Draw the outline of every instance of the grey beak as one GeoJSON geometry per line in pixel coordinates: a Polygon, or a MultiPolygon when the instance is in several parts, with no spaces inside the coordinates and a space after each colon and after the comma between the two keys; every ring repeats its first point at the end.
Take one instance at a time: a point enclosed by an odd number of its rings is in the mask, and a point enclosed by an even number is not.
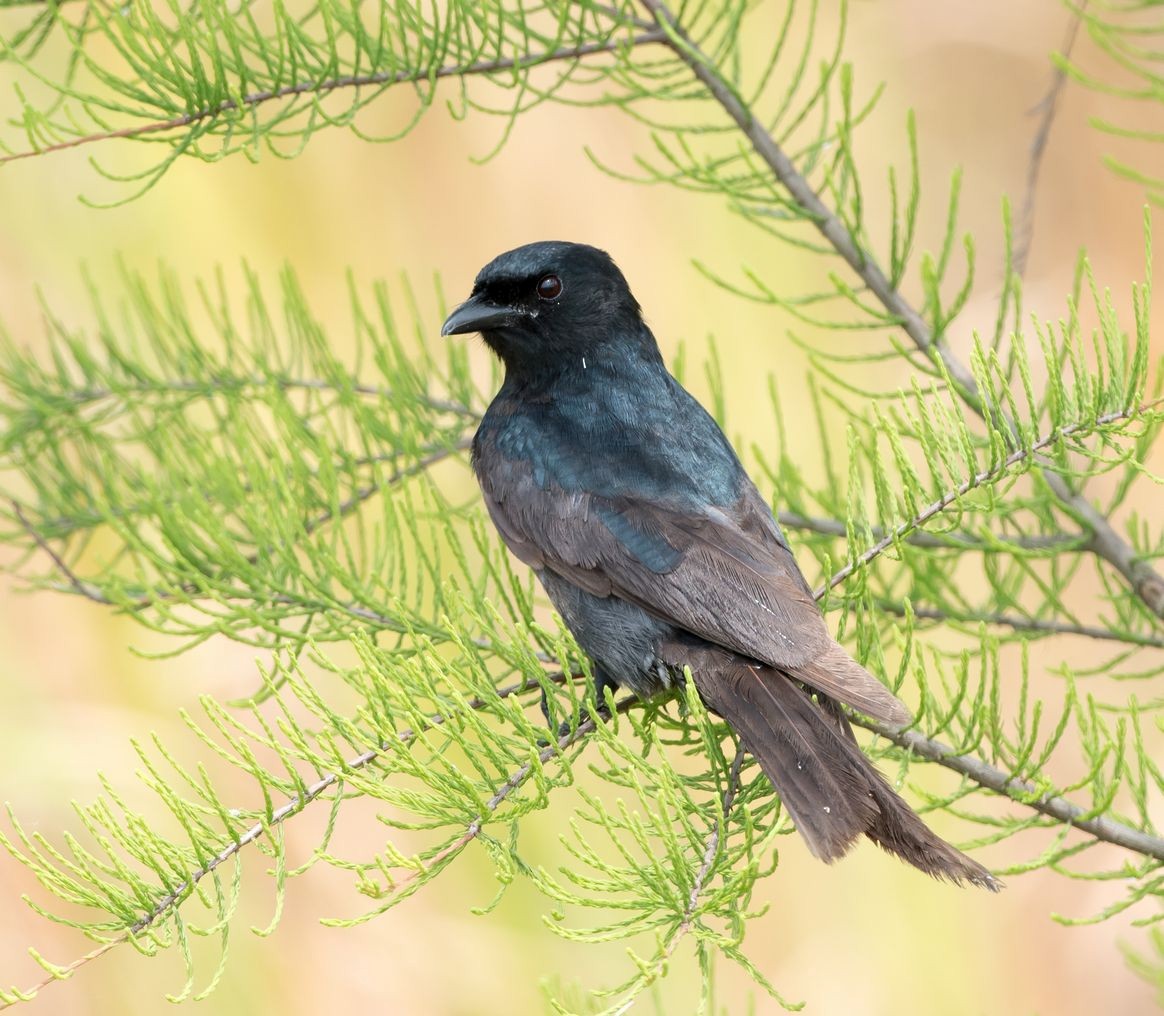
{"type": "Polygon", "coordinates": [[[486,331],[499,328],[513,323],[521,316],[521,312],[511,307],[497,305],[489,302],[478,295],[474,295],[454,310],[442,325],[441,332],[442,336],[486,331]]]}

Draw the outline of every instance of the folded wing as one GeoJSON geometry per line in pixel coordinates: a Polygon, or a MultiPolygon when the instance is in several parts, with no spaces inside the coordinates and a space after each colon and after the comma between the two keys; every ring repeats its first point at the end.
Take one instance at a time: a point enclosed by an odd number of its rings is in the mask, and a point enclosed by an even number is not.
{"type": "Polygon", "coordinates": [[[895,724],[909,721],[908,710],[833,640],[810,590],[766,505],[748,478],[743,477],[738,501],[726,509],[691,512],[689,508],[624,497],[609,498],[537,483],[528,464],[507,459],[488,447],[479,450],[478,473],[490,514],[509,548],[532,568],[549,569],[596,596],[618,596],[701,638],[779,669],[869,715],[895,724]]]}

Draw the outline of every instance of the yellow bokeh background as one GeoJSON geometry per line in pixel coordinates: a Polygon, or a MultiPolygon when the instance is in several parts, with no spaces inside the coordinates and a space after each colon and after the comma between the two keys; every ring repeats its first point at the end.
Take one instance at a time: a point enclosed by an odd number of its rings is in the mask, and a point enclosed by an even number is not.
{"type": "MultiPolygon", "coordinates": [[[[794,322],[776,309],[742,302],[710,284],[691,266],[694,257],[731,278],[746,264],[787,295],[803,291],[820,269],[726,213],[721,201],[664,187],[629,186],[595,170],[582,145],[622,169],[650,145],[644,129],[616,111],[543,106],[519,121],[500,155],[480,166],[470,160],[492,150],[502,125],[482,116],[454,122],[438,105],[405,140],[378,147],[339,130],[318,134],[299,158],[178,163],[156,188],[128,206],[96,211],[76,199],[113,194],[87,163],[91,153],[116,165],[118,143],[16,163],[0,169],[0,318],[17,342],[37,349],[45,336],[37,290],[61,319],[80,325],[91,319],[82,281],[82,265],[116,303],[116,257],[149,274],[162,261],[189,280],[222,267],[241,289],[244,260],[272,285],[284,263],[296,269],[315,312],[338,344],[348,328],[345,272],[350,266],[362,284],[408,272],[436,329],[438,308],[428,279],[439,272],[450,301],[466,294],[477,269],[495,253],[536,238],[574,239],[607,248],[622,266],[669,360],[684,341],[695,393],[708,395],[700,367],[712,335],[722,356],[730,436],[763,446],[774,437],[767,377],[777,376],[790,422],[790,454],[817,454],[802,382],[806,362],[785,337],[794,322]]],[[[820,1013],[884,1014],[908,1011],[945,1014],[1147,1012],[1153,991],[1128,970],[1118,944],[1145,944],[1127,919],[1067,929],[1049,915],[1089,916],[1116,898],[1110,885],[1069,881],[1047,871],[1017,878],[997,897],[935,884],[867,845],[831,869],[814,862],[797,839],[781,840],[781,866],[756,892],[770,911],[750,927],[743,948],[784,995],[820,1013]]],[[[268,922],[272,896],[258,855],[243,857],[250,881],[222,982],[200,1009],[217,1014],[373,1012],[427,1016],[542,1012],[542,977],[593,987],[619,979],[621,953],[569,946],[543,927],[547,903],[520,884],[492,916],[471,915],[496,889],[484,851],[470,851],[432,885],[384,917],[345,931],[321,926],[320,917],[352,916],[368,906],[342,874],[320,870],[293,885],[280,926],[268,940],[247,930],[268,922]]],[[[933,4],[920,0],[854,3],[848,53],[866,90],[883,78],[889,87],[879,114],[859,136],[858,151],[874,166],[904,161],[905,110],[915,109],[921,138],[924,246],[937,242],[950,172],[964,166],[962,225],[976,236],[979,256],[976,294],[950,340],[964,354],[973,328],[992,327],[1001,261],[1000,199],[1022,197],[1035,118],[1028,114],[1051,82],[1047,52],[1061,42],[1068,14],[1056,4],[933,4]]],[[[52,836],[76,825],[68,803],[93,799],[101,770],[125,787],[138,765],[129,740],[152,733],[185,744],[178,712],[206,694],[227,698],[249,693],[256,685],[255,651],[219,640],[173,660],[151,661],[131,651],[166,649],[166,642],[95,604],[46,593],[24,596],[19,581],[4,575],[0,587],[0,795],[30,827],[52,836]]],[[[1160,151],[1117,144],[1086,126],[1103,100],[1070,84],[1051,135],[1040,188],[1024,306],[1041,317],[1060,318],[1080,243],[1129,318],[1131,280],[1143,278],[1142,189],[1106,171],[1100,157],[1114,149],[1157,164],[1160,151]]],[[[150,961],[122,947],[26,1006],[29,1013],[133,1015],[165,1012],[164,993],[180,989],[183,973],[175,956],[150,961]]],[[[24,986],[40,978],[28,945],[63,963],[85,951],[77,936],[44,921],[19,901],[39,891],[26,870],[0,855],[0,984],[24,986]]],[[[665,1013],[691,1012],[700,979],[689,948],[679,948],[659,996],[665,1013]]],[[[549,868],[563,862],[552,807],[534,826],[524,850],[549,868]]],[[[724,963],[719,968],[720,998],[729,1013],[746,1013],[752,988],[745,973],[724,963]]],[[[369,111],[368,128],[390,129],[409,115],[411,99],[403,90],[369,111]]],[[[883,173],[869,172],[864,189],[872,220],[885,221],[883,173]]],[[[780,4],[754,14],[757,33],[777,23],[780,4]]],[[[473,364],[487,377],[488,352],[476,343],[473,364]]],[[[0,66],[0,95],[8,95],[14,71],[0,66]]],[[[290,842],[309,850],[312,831],[294,831],[290,842]]],[[[385,833],[368,820],[369,854],[385,833]]],[[[1106,66],[1082,39],[1079,59],[1106,66]]],[[[774,1002],[756,993],[756,1012],[774,1011],[774,1002]]],[[[1031,651],[1036,675],[1044,663],[1042,643],[1031,651]]],[[[1144,115],[1128,106],[1126,123],[1144,115]]]]}

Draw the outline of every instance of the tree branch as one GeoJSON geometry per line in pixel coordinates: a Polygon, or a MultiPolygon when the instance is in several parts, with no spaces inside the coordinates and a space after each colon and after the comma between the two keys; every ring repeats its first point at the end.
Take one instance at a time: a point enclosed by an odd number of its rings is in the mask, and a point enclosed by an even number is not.
{"type": "MultiPolygon", "coordinates": [[[[454,453],[464,451],[471,447],[473,438],[465,435],[452,444],[436,450],[409,466],[395,471],[381,482],[371,483],[358,489],[336,507],[336,511],[328,510],[304,522],[304,535],[309,535],[328,522],[338,518],[343,518],[349,515],[364,502],[373,496],[409,477],[423,472],[439,462],[451,457],[454,453]]],[[[253,555],[247,559],[252,565],[258,561],[258,555],[253,555]]]]}
{"type": "MultiPolygon", "coordinates": [[[[1164,861],[1164,839],[1104,817],[1089,818],[1085,810],[1056,795],[1037,795],[1037,788],[971,756],[956,754],[950,747],[911,730],[899,730],[866,717],[850,714],[850,721],[884,737],[924,759],[950,769],[995,792],[1085,832],[1095,838],[1164,861]]],[[[30,997],[57,980],[65,979],[81,967],[155,923],[189,896],[198,882],[266,833],[305,809],[307,805],[343,782],[343,772],[328,774],[274,811],[266,823],[255,823],[163,898],[128,930],[64,968],[65,974],[47,978],[23,992],[30,997]]],[[[722,806],[723,818],[710,833],[683,918],[662,959],[668,959],[680,938],[690,930],[696,908],[738,789],[744,748],[740,748],[734,758],[722,806]]],[[[417,733],[407,728],[397,733],[394,740],[349,759],[342,772],[363,769],[388,749],[409,743],[417,733]]],[[[486,816],[478,816],[460,837],[428,860],[424,871],[430,871],[477,837],[484,826],[486,816]]],[[[543,763],[595,730],[593,716],[588,716],[572,731],[540,752],[539,761],[543,763]]],[[[528,777],[532,767],[528,762],[513,774],[485,804],[490,815],[528,777]]],[[[496,691],[499,699],[540,688],[540,681],[529,678],[496,691]]],[[[619,713],[641,704],[641,700],[627,696],[616,705],[619,713]]],[[[444,724],[450,715],[435,713],[429,719],[427,729],[444,724]]],[[[560,683],[581,675],[549,674],[547,679],[560,683]]],[[[475,697],[465,705],[472,710],[483,708],[487,701],[475,697]]],[[[414,872],[395,888],[416,880],[423,872],[414,872]]],[[[15,1003],[0,1003],[1,1010],[15,1003]]]]}
{"type": "Polygon", "coordinates": [[[34,542],[51,560],[66,581],[68,589],[99,604],[110,606],[115,604],[99,588],[80,579],[67,563],[51,546],[28,519],[19,503],[10,499],[10,504],[17,519],[34,542]]]}
{"type": "MultiPolygon", "coordinates": [[[[418,736],[418,731],[403,729],[393,739],[350,759],[340,772],[329,773],[273,811],[267,821],[255,823],[154,904],[153,908],[124,932],[21,993],[29,998],[56,981],[67,979],[81,967],[147,929],[189,897],[199,882],[251,844],[299,813],[329,790],[341,787],[345,774],[364,768],[388,751],[408,744],[418,736]]],[[[504,782],[485,804],[485,813],[470,823],[463,834],[428,859],[422,868],[413,870],[393,888],[396,893],[454,856],[480,834],[488,817],[528,778],[533,769],[533,763],[526,763],[504,782]]],[[[595,730],[594,718],[588,715],[577,727],[540,751],[538,759],[543,764],[580,741],[595,730]]],[[[541,680],[527,679],[497,690],[497,699],[503,699],[540,688],[541,680]]],[[[446,723],[454,714],[434,713],[423,730],[431,729],[446,723]]],[[[641,701],[627,696],[615,707],[621,714],[641,701]]],[[[474,697],[466,703],[466,709],[477,710],[484,708],[491,701],[474,697]]],[[[557,683],[577,679],[580,675],[557,673],[544,678],[557,683]]],[[[15,1003],[0,1002],[0,1011],[15,1003]]],[[[738,783],[738,762],[733,768],[738,783]]]]}
{"type": "MultiPolygon", "coordinates": [[[[1024,196],[1015,230],[1013,269],[1020,279],[1024,277],[1034,233],[1034,212],[1040,172],[1052,125],[1057,112],[1060,97],[1067,80],[1067,71],[1062,65],[1054,70],[1051,84],[1047,92],[1031,112],[1040,114],[1038,124],[1030,146],[1024,196]]],[[[1063,46],[1064,61],[1069,57],[1075,42],[1087,0],[1083,0],[1072,15],[1063,46]]]]}
{"type": "Polygon", "coordinates": [[[1089,817],[1091,813],[1059,796],[1040,793],[1039,788],[1029,782],[1013,777],[975,757],[956,754],[952,748],[938,741],[929,739],[914,730],[899,730],[873,719],[850,715],[851,721],[890,740],[926,760],[937,763],[967,777],[983,787],[990,789],[1067,825],[1080,829],[1097,839],[1117,845],[1142,855],[1164,861],[1164,839],[1101,816],[1089,817]]]}
{"type": "MultiPolygon", "coordinates": [[[[150,383],[135,382],[116,387],[95,387],[71,390],[63,396],[77,404],[84,404],[122,397],[129,394],[155,394],[165,392],[200,394],[219,392],[236,392],[244,388],[260,388],[273,386],[285,390],[325,391],[338,393],[347,391],[392,402],[400,398],[392,389],[358,382],[353,378],[342,383],[318,378],[289,378],[272,375],[234,378],[230,377],[207,380],[187,379],[176,379],[150,383]]],[[[437,412],[445,412],[466,417],[471,420],[480,419],[480,413],[461,403],[422,395],[417,401],[437,412]]]]}
{"type": "MultiPolygon", "coordinates": [[[[998,612],[965,612],[915,605],[911,604],[910,611],[915,617],[944,622],[972,624],[984,624],[1043,634],[1056,634],[1073,635],[1151,648],[1164,649],[1164,637],[1137,634],[1137,633],[1035,618],[1030,618],[998,612]]],[[[904,617],[906,613],[904,605],[879,598],[875,604],[878,610],[904,617]]]]}
{"type": "MultiPolygon", "coordinates": [[[[904,541],[916,546],[939,549],[945,548],[989,551],[1009,547],[1025,550],[1065,550],[1078,549],[1087,543],[1089,536],[1081,533],[1075,534],[1060,533],[1047,535],[1015,536],[995,534],[985,538],[963,531],[935,534],[917,530],[905,537],[904,541]]],[[[845,520],[808,516],[790,511],[777,512],[777,519],[781,526],[789,529],[813,532],[847,539],[848,529],[845,520]]],[[[876,538],[884,537],[887,532],[883,526],[871,526],[868,531],[876,538]]]]}
{"type": "Polygon", "coordinates": [[[700,867],[696,874],[682,919],[663,956],[664,961],[673,953],[681,938],[690,930],[704,885],[719,847],[737,793],[740,787],[741,769],[746,750],[741,742],[731,765],[728,783],[721,801],[721,814],[717,819],[707,839],[700,867]]]}
{"type": "MultiPolygon", "coordinates": [[[[178,590],[146,593],[126,603],[117,602],[109,598],[98,586],[81,580],[29,521],[18,503],[12,499],[11,504],[15,515],[38,546],[47,553],[66,580],[68,586],[56,587],[61,591],[72,591],[100,604],[112,606],[124,606],[135,611],[147,609],[155,604],[173,599],[180,593],[195,595],[201,588],[193,583],[184,583],[178,590]]],[[[398,469],[382,480],[357,489],[339,505],[337,511],[329,509],[303,522],[303,535],[307,536],[334,519],[346,517],[368,499],[403,480],[420,473],[470,446],[473,438],[466,436],[450,445],[437,447],[424,457],[408,466],[398,469]]],[[[385,621],[390,619],[365,609],[352,606],[344,608],[350,613],[368,620],[385,621]]],[[[281,595],[263,598],[267,602],[296,603],[291,598],[281,595]]],[[[256,552],[245,559],[250,566],[258,563],[261,552],[256,552]]]]}
{"type": "Polygon", "coordinates": [[[364,87],[389,87],[399,84],[451,77],[485,75],[506,70],[519,70],[559,61],[576,59],[600,53],[608,53],[665,41],[665,32],[656,28],[633,36],[588,43],[525,56],[481,61],[467,65],[455,64],[422,71],[381,72],[341,76],[320,81],[308,81],[275,89],[252,92],[239,99],[227,99],[215,105],[166,120],[81,136],[42,147],[0,156],[0,164],[112,139],[133,138],[180,129],[233,112],[252,109],[269,102],[306,94],[324,95],[344,89],[364,87]]]}
{"type": "MultiPolygon", "coordinates": [[[[1027,448],[1021,448],[1011,453],[996,466],[978,473],[930,504],[920,512],[888,533],[873,546],[843,568],[836,572],[815,593],[818,599],[858,569],[866,565],[896,543],[902,540],[970,491],[1003,476],[1010,467],[1028,459],[1038,459],[1038,452],[1063,439],[1081,432],[1092,432],[1110,424],[1143,415],[1164,404],[1164,396],[1139,406],[1106,414],[1093,421],[1067,425],[1042,437],[1027,448]]],[[[1057,474],[1043,473],[1048,480],[1057,474]]]]}
{"type": "MultiPolygon", "coordinates": [[[[776,141],[725,82],[661,0],[639,0],[666,32],[666,42],[743,132],[751,146],[834,249],[924,354],[941,362],[968,406],[983,419],[999,419],[1013,432],[1014,424],[998,410],[987,408],[973,374],[932,332],[918,311],[895,289],[872,254],[860,248],[840,218],[825,204],[776,141]]],[[[1046,470],[1045,481],[1070,514],[1086,525],[1093,535],[1088,549],[1110,563],[1125,579],[1137,595],[1157,617],[1164,619],[1164,579],[1148,564],[1137,557],[1132,547],[1115,532],[1108,520],[1058,474],[1046,470]]]]}
{"type": "MultiPolygon", "coordinates": [[[[120,935],[63,968],[63,975],[50,976],[22,993],[29,997],[58,980],[66,979],[84,965],[156,923],[158,919],[183,902],[201,880],[239,853],[243,849],[303,810],[327,791],[342,784],[344,774],[362,769],[393,748],[403,746],[414,740],[419,732],[405,729],[396,734],[395,738],[350,759],[341,772],[329,773],[273,811],[267,821],[255,823],[155,903],[152,909],[120,935]]],[[[538,680],[528,679],[497,690],[497,699],[503,699],[542,687],[538,680]]],[[[429,717],[425,730],[434,728],[447,722],[451,714],[436,713],[429,717]]],[[[488,705],[486,700],[475,698],[466,703],[467,709],[478,710],[488,705]]],[[[514,787],[499,798],[496,794],[490,802],[490,810],[494,810],[514,787]]],[[[555,675],[546,675],[546,679],[560,683],[570,678],[560,673],[555,675]]],[[[578,740],[576,735],[565,745],[559,742],[559,750],[578,740]]],[[[14,1003],[0,1003],[0,1011],[14,1003]]],[[[581,731],[583,724],[574,733],[581,731]]]]}

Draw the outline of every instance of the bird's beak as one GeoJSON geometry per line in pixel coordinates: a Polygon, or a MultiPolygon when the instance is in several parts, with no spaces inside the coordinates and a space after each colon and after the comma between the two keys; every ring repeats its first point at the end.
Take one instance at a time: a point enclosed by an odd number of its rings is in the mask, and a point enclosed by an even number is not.
{"type": "Polygon", "coordinates": [[[487,331],[500,328],[515,322],[520,315],[519,311],[512,307],[495,305],[479,295],[473,295],[453,311],[442,325],[441,336],[487,331]]]}

